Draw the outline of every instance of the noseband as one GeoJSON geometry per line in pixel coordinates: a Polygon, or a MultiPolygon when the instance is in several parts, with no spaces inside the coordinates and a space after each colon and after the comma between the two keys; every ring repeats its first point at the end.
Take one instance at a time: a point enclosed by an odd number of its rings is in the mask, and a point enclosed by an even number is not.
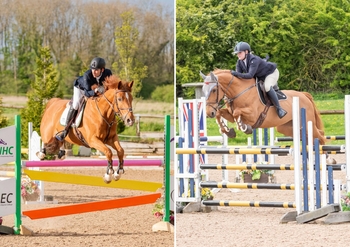
{"type": "Polygon", "coordinates": [[[133,112],[132,107],[129,101],[129,95],[128,97],[129,92],[125,90],[116,90],[114,98],[114,104],[116,105],[117,109],[117,111],[115,111],[115,114],[120,117],[124,121],[128,113],[133,112]],[[118,93],[122,93],[121,92],[125,93],[129,104],[129,107],[124,108],[120,108],[118,104],[118,100],[116,96],[118,93]],[[123,115],[125,116],[121,116],[121,110],[127,110],[127,112],[123,115]]]}
{"type": "Polygon", "coordinates": [[[206,101],[206,105],[211,107],[212,108],[216,111],[220,110],[225,104],[225,101],[224,103],[220,105],[219,102],[222,99],[219,99],[219,86],[218,82],[216,82],[216,86],[213,87],[212,88],[209,93],[209,95],[211,94],[212,90],[216,87],[216,98],[215,102],[212,102],[206,101]],[[214,104],[218,105],[215,107],[212,105],[214,104]]]}

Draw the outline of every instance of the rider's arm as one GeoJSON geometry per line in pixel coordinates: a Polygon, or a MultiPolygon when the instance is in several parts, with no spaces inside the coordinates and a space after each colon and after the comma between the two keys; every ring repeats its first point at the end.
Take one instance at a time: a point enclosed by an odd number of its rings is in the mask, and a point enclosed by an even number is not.
{"type": "Polygon", "coordinates": [[[91,97],[95,96],[95,91],[90,87],[94,84],[97,84],[94,82],[90,80],[92,80],[87,72],[86,72],[83,77],[83,79],[81,83],[80,88],[84,90],[84,95],[87,97],[91,97]]]}
{"type": "Polygon", "coordinates": [[[248,67],[249,67],[249,69],[247,73],[241,73],[240,70],[237,69],[238,65],[236,68],[237,71],[231,73],[235,76],[245,79],[250,79],[255,77],[256,75],[259,64],[259,61],[256,59],[252,59],[249,61],[250,63],[248,67]]]}

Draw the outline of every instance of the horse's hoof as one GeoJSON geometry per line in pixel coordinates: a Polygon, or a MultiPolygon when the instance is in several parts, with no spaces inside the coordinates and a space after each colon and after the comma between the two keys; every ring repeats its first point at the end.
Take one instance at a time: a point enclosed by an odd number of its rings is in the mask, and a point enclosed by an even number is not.
{"type": "Polygon", "coordinates": [[[112,180],[111,175],[110,175],[106,173],[103,178],[104,182],[107,184],[109,184],[112,180]]]}
{"type": "Polygon", "coordinates": [[[230,138],[235,138],[236,137],[236,133],[233,128],[230,128],[228,132],[226,132],[226,135],[230,138]]]}
{"type": "Polygon", "coordinates": [[[65,150],[60,150],[58,154],[58,159],[63,160],[66,158],[66,154],[65,150]]]}
{"type": "Polygon", "coordinates": [[[113,179],[116,181],[117,181],[121,178],[121,174],[118,174],[116,171],[113,175],[113,179]]]}
{"type": "Polygon", "coordinates": [[[45,156],[45,154],[41,152],[36,152],[36,156],[41,160],[44,160],[45,156]]]}
{"type": "Polygon", "coordinates": [[[333,158],[329,158],[331,157],[327,158],[326,163],[326,164],[330,165],[337,164],[337,161],[333,158]]]}

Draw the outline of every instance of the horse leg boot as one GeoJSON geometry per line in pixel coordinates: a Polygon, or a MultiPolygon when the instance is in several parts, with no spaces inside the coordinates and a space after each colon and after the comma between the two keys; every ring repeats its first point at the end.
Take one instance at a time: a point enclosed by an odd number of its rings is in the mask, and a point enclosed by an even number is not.
{"type": "Polygon", "coordinates": [[[267,93],[270,99],[276,108],[276,110],[277,114],[280,119],[284,117],[287,113],[284,109],[282,109],[280,105],[278,100],[277,95],[272,86],[271,86],[269,91],[267,93]]]}
{"type": "Polygon", "coordinates": [[[77,112],[71,105],[66,119],[66,125],[64,131],[60,134],[56,136],[56,139],[60,141],[63,141],[68,134],[69,132],[70,126],[72,123],[77,112]]]}

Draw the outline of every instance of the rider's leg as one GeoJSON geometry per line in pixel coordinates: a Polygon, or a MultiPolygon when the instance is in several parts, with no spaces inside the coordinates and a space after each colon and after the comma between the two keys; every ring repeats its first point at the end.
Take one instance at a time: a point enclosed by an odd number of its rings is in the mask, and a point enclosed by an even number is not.
{"type": "Polygon", "coordinates": [[[276,111],[279,118],[283,118],[287,113],[284,109],[281,108],[278,100],[276,92],[274,91],[272,86],[271,86],[269,91],[267,93],[270,99],[276,108],[276,111]]]}
{"type": "Polygon", "coordinates": [[[277,114],[280,117],[278,118],[282,118],[288,113],[283,109],[281,108],[278,100],[277,95],[273,87],[276,85],[279,77],[279,72],[277,68],[273,73],[266,77],[264,84],[266,92],[273,104],[275,105],[277,114]]]}
{"type": "Polygon", "coordinates": [[[67,116],[65,124],[66,125],[64,131],[60,134],[55,137],[60,141],[63,141],[66,136],[68,135],[70,127],[78,111],[79,103],[80,99],[82,96],[83,95],[80,89],[74,87],[73,100],[72,105],[71,105],[68,113],[67,116]]]}

